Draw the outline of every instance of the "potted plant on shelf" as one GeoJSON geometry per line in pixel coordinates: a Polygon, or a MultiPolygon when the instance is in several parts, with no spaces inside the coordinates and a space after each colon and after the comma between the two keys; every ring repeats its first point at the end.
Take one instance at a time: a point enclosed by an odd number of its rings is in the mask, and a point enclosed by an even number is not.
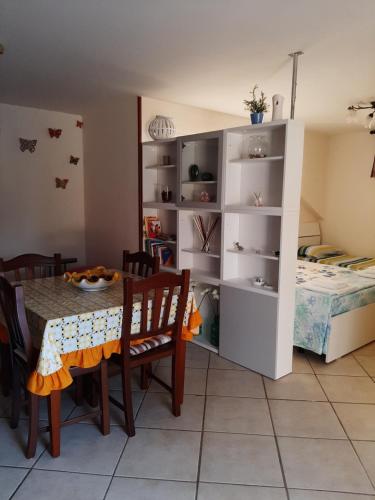
{"type": "Polygon", "coordinates": [[[264,113],[268,111],[269,106],[266,102],[266,97],[263,91],[260,92],[260,96],[258,99],[256,93],[259,85],[255,85],[251,92],[252,100],[244,100],[245,108],[246,110],[250,111],[251,124],[258,124],[262,123],[264,113]]]}

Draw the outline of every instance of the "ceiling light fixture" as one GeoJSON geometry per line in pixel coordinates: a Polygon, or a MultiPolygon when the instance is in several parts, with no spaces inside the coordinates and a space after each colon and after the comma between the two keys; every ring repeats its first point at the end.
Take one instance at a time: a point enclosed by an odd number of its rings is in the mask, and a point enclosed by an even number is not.
{"type": "Polygon", "coordinates": [[[370,134],[375,134],[375,101],[371,101],[367,103],[361,103],[356,104],[352,105],[347,108],[348,112],[347,117],[347,123],[360,123],[359,116],[361,116],[364,127],[369,129],[370,134]],[[357,113],[364,110],[372,110],[363,117],[363,113],[357,113]]]}

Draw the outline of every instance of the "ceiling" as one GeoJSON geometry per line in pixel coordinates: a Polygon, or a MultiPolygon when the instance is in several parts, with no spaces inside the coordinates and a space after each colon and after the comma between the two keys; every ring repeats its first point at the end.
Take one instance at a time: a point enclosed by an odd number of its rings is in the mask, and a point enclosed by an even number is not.
{"type": "Polygon", "coordinates": [[[16,104],[80,113],[97,101],[128,92],[245,116],[242,101],[256,82],[269,97],[278,92],[286,97],[286,116],[290,107],[291,61],[287,54],[301,49],[305,53],[300,59],[296,108],[296,117],[304,120],[311,127],[332,131],[344,126],[346,107],[353,102],[375,98],[375,32],[374,28],[375,8],[374,0],[101,0],[0,0],[0,41],[5,47],[5,53],[0,58],[0,101],[16,104]]]}

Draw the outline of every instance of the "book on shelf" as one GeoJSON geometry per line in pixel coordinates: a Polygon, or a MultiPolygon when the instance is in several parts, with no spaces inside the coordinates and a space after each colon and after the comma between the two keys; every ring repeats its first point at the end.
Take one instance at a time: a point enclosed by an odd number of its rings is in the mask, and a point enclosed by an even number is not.
{"type": "Polygon", "coordinates": [[[145,238],[157,238],[158,236],[161,232],[161,225],[160,220],[158,217],[154,216],[145,216],[144,219],[144,234],[145,238]]]}
{"type": "Polygon", "coordinates": [[[160,263],[165,266],[172,267],[174,264],[174,258],[172,250],[166,245],[164,240],[153,238],[145,238],[145,248],[148,253],[153,256],[158,256],[160,259],[160,263]]]}

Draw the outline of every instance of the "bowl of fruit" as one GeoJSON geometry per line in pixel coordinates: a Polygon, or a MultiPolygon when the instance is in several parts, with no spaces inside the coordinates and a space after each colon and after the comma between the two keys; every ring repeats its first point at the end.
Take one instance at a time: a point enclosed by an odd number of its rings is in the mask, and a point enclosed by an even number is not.
{"type": "Polygon", "coordinates": [[[121,279],[121,273],[101,266],[99,266],[94,268],[86,270],[82,272],[66,272],[64,275],[64,280],[74,286],[84,291],[100,291],[108,288],[121,279]]]}

